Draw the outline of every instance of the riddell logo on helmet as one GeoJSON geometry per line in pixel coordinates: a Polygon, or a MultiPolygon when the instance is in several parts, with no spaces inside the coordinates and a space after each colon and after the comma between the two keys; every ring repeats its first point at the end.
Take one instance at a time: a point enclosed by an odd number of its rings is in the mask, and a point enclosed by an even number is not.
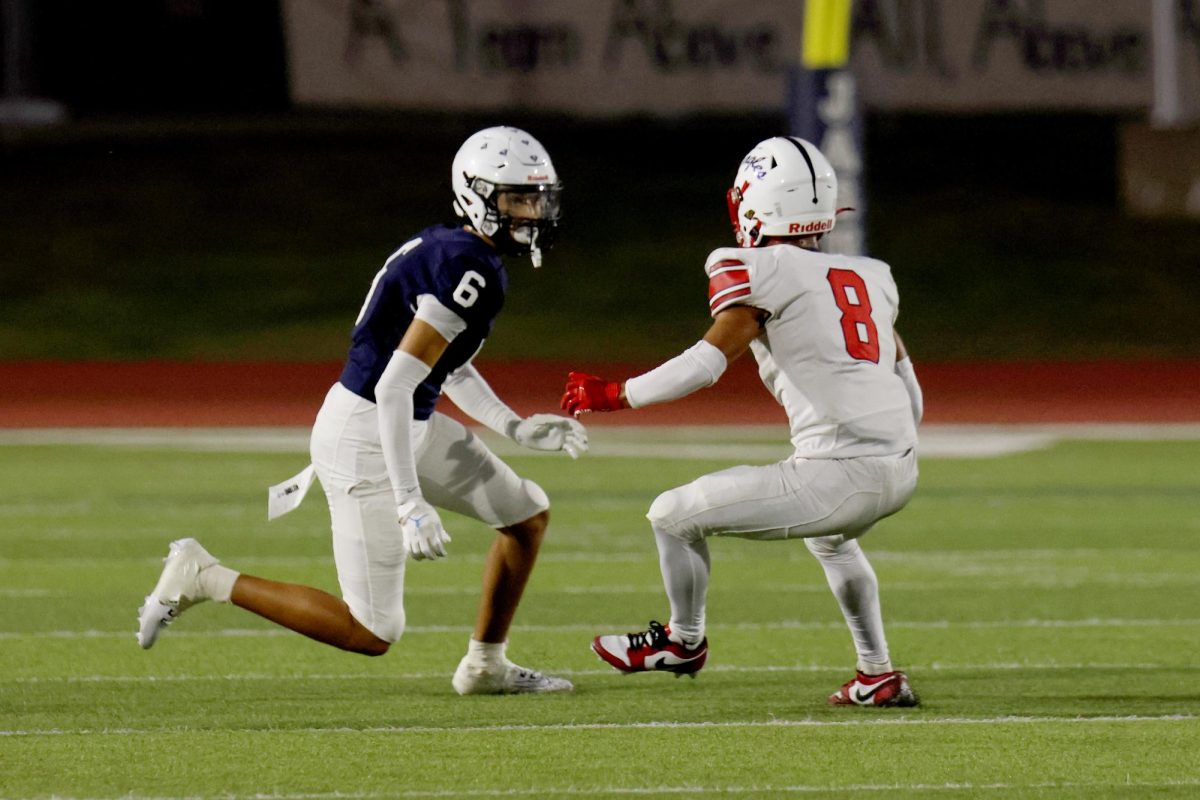
{"type": "Polygon", "coordinates": [[[789,224],[788,229],[788,234],[813,233],[821,233],[829,231],[833,226],[832,220],[820,220],[807,223],[808,224],[794,223],[789,224]]]}
{"type": "Polygon", "coordinates": [[[550,179],[548,175],[533,174],[528,176],[527,180],[532,181],[546,181],[550,179]]]}

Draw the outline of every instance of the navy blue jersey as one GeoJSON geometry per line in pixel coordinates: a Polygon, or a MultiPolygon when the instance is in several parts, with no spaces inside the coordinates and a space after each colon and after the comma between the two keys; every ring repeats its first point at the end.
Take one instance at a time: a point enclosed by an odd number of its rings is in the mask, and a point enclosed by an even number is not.
{"type": "Polygon", "coordinates": [[[379,379],[415,315],[418,297],[429,293],[462,318],[468,326],[452,342],[414,393],[414,419],[423,420],[431,416],[447,375],[470,360],[485,341],[502,306],[507,286],[507,274],[496,250],[474,234],[458,227],[438,226],[425,229],[391,255],[376,277],[352,332],[352,345],[340,381],[348,390],[375,403],[375,390],[379,379]]]}

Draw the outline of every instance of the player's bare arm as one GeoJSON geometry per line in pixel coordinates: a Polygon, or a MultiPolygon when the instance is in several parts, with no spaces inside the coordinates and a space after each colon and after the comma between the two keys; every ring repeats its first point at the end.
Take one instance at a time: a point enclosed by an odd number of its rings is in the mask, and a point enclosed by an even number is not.
{"type": "Polygon", "coordinates": [[[418,318],[413,320],[406,331],[397,349],[416,358],[432,369],[450,343],[433,326],[418,318]]]}
{"type": "Polygon", "coordinates": [[[709,329],[702,338],[722,352],[729,364],[745,353],[753,341],[761,334],[768,315],[764,310],[750,306],[735,305],[727,308],[718,313],[709,329]]]}

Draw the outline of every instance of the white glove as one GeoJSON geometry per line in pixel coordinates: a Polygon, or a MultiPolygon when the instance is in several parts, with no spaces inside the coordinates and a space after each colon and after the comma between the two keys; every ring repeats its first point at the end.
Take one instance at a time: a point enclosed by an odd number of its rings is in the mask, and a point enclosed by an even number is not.
{"type": "Polygon", "coordinates": [[[404,542],[410,556],[415,560],[433,560],[447,556],[446,544],[452,540],[444,528],[436,510],[423,498],[417,497],[398,506],[399,519],[401,524],[404,542]]]}
{"type": "Polygon", "coordinates": [[[534,414],[511,426],[510,437],[520,445],[536,450],[551,451],[564,451],[574,459],[588,450],[588,442],[586,430],[582,424],[573,418],[550,414],[534,414]]]}

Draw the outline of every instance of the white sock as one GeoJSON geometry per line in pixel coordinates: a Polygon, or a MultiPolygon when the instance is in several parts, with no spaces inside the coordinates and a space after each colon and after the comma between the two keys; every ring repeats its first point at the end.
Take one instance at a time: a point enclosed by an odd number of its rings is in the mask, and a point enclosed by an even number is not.
{"type": "Polygon", "coordinates": [[[226,603],[230,602],[233,587],[240,573],[220,564],[215,564],[201,570],[198,575],[198,582],[202,591],[207,598],[217,602],[226,603]]]}
{"type": "Polygon", "coordinates": [[[880,675],[892,672],[894,668],[889,660],[882,662],[869,662],[860,658],[857,663],[857,670],[865,675],[872,676],[880,675]]]}
{"type": "Polygon", "coordinates": [[[888,647],[884,633],[879,597],[878,583],[875,573],[856,540],[834,543],[838,537],[805,538],[806,546],[820,562],[826,574],[828,583],[840,606],[852,636],[860,667],[865,674],[880,674],[872,671],[884,666],[890,667],[888,647]]]}
{"type": "Polygon", "coordinates": [[[498,643],[489,643],[477,641],[473,638],[469,640],[467,655],[468,663],[474,666],[491,666],[503,663],[506,659],[506,642],[498,643]]]}
{"type": "Polygon", "coordinates": [[[690,648],[696,646],[705,637],[706,596],[710,570],[710,558],[706,540],[702,539],[695,542],[685,542],[679,538],[654,528],[660,559],[660,568],[671,608],[670,627],[670,639],[690,648]]]}

